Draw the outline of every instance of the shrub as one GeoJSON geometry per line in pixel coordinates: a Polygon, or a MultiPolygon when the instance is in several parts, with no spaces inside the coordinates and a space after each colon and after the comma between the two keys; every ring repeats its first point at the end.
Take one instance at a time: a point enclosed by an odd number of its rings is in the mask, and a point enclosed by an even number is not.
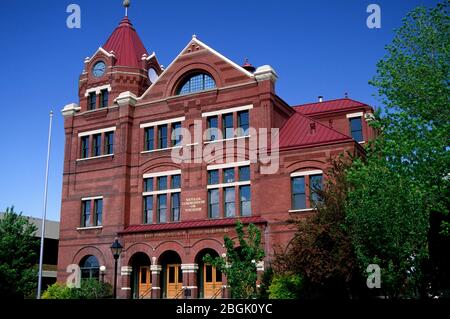
{"type": "Polygon", "coordinates": [[[269,299],[299,299],[302,286],[302,278],[297,274],[283,274],[279,275],[275,275],[269,288],[269,299]]]}

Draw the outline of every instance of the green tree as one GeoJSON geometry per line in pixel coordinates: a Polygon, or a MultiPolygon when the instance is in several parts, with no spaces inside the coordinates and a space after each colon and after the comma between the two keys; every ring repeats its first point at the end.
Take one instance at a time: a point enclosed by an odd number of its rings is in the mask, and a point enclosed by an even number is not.
{"type": "Polygon", "coordinates": [[[15,212],[13,207],[7,209],[2,219],[0,219],[0,296],[7,296],[26,297],[33,293],[37,285],[37,272],[36,265],[38,261],[37,253],[39,242],[34,236],[37,229],[27,218],[15,212]]]}
{"type": "Polygon", "coordinates": [[[245,233],[243,224],[238,220],[236,227],[236,231],[238,236],[238,242],[239,246],[235,247],[233,240],[227,236],[224,237],[224,242],[227,252],[225,257],[217,257],[213,258],[208,254],[203,259],[204,263],[209,263],[216,267],[226,275],[228,283],[231,289],[231,294],[233,298],[257,298],[257,289],[256,285],[257,279],[257,274],[256,263],[263,260],[265,254],[261,244],[261,232],[258,227],[252,224],[248,225],[247,229],[247,233],[245,233]]]}
{"type": "MultiPolygon", "coordinates": [[[[297,275],[302,278],[303,298],[329,297],[344,296],[350,298],[354,295],[353,288],[358,281],[358,266],[353,249],[351,237],[344,226],[346,218],[345,205],[347,198],[348,184],[346,176],[346,171],[351,165],[352,156],[350,154],[340,156],[333,161],[327,172],[328,177],[323,190],[319,189],[313,190],[319,195],[320,201],[316,203],[317,210],[313,215],[290,220],[296,227],[296,232],[286,251],[277,255],[274,262],[274,266],[278,273],[289,275],[297,275]]],[[[282,277],[280,283],[286,278],[282,277]]]]}
{"type": "Polygon", "coordinates": [[[444,216],[440,234],[448,234],[445,221],[449,208],[449,139],[450,135],[449,114],[449,65],[450,61],[449,2],[445,1],[430,9],[419,7],[408,14],[397,31],[392,43],[386,47],[387,54],[377,65],[377,74],[371,82],[378,90],[378,96],[385,107],[385,113],[370,122],[380,133],[379,137],[367,146],[367,157],[354,162],[347,175],[350,186],[347,202],[347,223],[360,267],[363,273],[369,264],[379,264],[382,271],[382,290],[389,297],[417,296],[419,289],[425,285],[425,266],[428,262],[429,252],[430,218],[436,214],[444,216]]]}

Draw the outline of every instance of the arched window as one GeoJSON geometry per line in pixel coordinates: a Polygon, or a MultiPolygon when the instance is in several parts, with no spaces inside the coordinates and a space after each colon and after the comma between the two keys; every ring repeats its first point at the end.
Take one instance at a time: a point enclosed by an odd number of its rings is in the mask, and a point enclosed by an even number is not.
{"type": "Polygon", "coordinates": [[[185,79],[183,81],[177,90],[176,94],[178,95],[192,93],[210,89],[215,88],[216,84],[214,80],[210,75],[203,73],[195,73],[191,74],[185,79]]]}
{"type": "Polygon", "coordinates": [[[81,275],[82,279],[99,278],[99,263],[96,257],[92,255],[88,255],[83,258],[80,263],[81,275]]]}

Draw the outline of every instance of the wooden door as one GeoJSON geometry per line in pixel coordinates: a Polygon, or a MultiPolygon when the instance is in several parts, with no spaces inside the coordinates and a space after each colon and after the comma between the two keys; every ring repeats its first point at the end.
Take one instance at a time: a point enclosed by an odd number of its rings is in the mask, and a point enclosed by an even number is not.
{"type": "Polygon", "coordinates": [[[222,298],[221,290],[222,292],[222,273],[210,264],[204,264],[203,271],[203,280],[204,298],[222,298]]]}
{"type": "Polygon", "coordinates": [[[139,278],[138,276],[139,284],[139,298],[151,298],[151,276],[150,267],[148,266],[143,266],[139,267],[139,278]]]}
{"type": "Polygon", "coordinates": [[[168,264],[167,267],[166,281],[167,285],[167,298],[181,298],[183,297],[181,293],[180,294],[182,287],[182,276],[181,265],[179,264],[168,264]]]}

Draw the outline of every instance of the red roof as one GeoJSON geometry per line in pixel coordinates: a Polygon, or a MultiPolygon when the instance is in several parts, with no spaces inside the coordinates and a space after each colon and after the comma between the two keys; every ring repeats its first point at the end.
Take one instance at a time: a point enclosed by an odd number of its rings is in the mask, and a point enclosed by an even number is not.
{"type": "Polygon", "coordinates": [[[174,230],[193,228],[217,227],[222,226],[230,226],[235,225],[238,219],[244,224],[250,224],[248,223],[259,224],[266,223],[266,220],[258,216],[251,216],[253,217],[229,218],[219,219],[203,220],[187,221],[167,223],[158,224],[136,225],[131,225],[126,228],[121,233],[151,232],[157,231],[174,230]]]}
{"type": "Polygon", "coordinates": [[[345,98],[341,98],[343,99],[339,99],[327,101],[311,103],[295,106],[294,107],[295,110],[303,114],[310,115],[318,113],[330,112],[343,110],[361,107],[368,107],[368,105],[351,99],[345,98]]]}
{"type": "Polygon", "coordinates": [[[345,135],[321,123],[299,113],[294,113],[282,127],[280,130],[279,146],[282,148],[305,146],[314,144],[318,144],[342,141],[352,141],[351,137],[345,135]]]}
{"type": "Polygon", "coordinates": [[[111,35],[103,47],[107,52],[113,51],[117,59],[116,65],[121,66],[126,66],[139,68],[142,55],[144,54],[148,54],[136,31],[128,18],[129,17],[124,17],[118,26],[111,35]]]}

